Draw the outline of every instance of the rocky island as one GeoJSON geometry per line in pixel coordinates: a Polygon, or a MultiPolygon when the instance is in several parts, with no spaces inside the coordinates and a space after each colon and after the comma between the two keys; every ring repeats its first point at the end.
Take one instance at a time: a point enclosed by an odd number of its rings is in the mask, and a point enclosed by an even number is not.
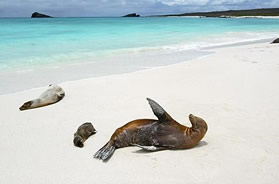
{"type": "Polygon", "coordinates": [[[36,12],[34,12],[31,17],[32,18],[53,18],[51,16],[43,14],[36,12]]]}
{"type": "Polygon", "coordinates": [[[123,17],[140,17],[140,15],[135,13],[131,13],[131,14],[124,15],[123,17]]]}

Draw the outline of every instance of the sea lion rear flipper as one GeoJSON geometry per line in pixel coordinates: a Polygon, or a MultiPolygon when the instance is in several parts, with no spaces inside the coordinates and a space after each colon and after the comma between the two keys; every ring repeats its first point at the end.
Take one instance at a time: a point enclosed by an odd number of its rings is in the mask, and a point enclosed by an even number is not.
{"type": "Polygon", "coordinates": [[[173,120],[171,116],[157,103],[153,100],[149,98],[147,98],[148,101],[155,116],[157,116],[157,117],[160,123],[161,122],[168,122],[169,120],[173,120]]]}
{"type": "Polygon", "coordinates": [[[143,149],[143,150],[150,151],[158,151],[166,149],[163,147],[149,146],[144,146],[136,144],[131,144],[134,146],[136,146],[143,149]]]}
{"type": "Polygon", "coordinates": [[[100,159],[104,161],[106,161],[111,157],[115,150],[115,146],[109,145],[109,142],[107,143],[99,150],[94,154],[94,158],[100,159]]]}

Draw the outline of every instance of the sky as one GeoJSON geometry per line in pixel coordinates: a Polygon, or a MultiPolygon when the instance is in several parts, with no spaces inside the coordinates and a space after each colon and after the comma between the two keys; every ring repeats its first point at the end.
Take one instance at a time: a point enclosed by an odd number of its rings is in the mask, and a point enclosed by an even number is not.
{"type": "Polygon", "coordinates": [[[32,13],[36,11],[56,17],[67,17],[110,16],[121,16],[130,13],[136,13],[144,16],[149,15],[153,15],[177,13],[182,13],[206,11],[213,11],[237,9],[271,8],[279,8],[279,0],[0,0],[0,17],[30,17],[32,13]]]}

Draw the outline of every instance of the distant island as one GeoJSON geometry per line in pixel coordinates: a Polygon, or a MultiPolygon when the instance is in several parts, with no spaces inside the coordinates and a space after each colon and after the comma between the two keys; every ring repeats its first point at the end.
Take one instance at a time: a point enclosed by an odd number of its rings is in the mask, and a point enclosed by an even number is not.
{"type": "Polygon", "coordinates": [[[135,13],[131,13],[131,14],[124,15],[123,17],[140,17],[140,15],[135,13]]]}
{"type": "Polygon", "coordinates": [[[209,17],[213,17],[228,18],[232,17],[251,16],[279,16],[279,8],[266,8],[262,9],[258,9],[240,10],[236,10],[222,11],[204,12],[185,13],[181,14],[177,14],[161,15],[156,15],[160,17],[173,16],[192,16],[209,17]]]}
{"type": "Polygon", "coordinates": [[[43,14],[36,12],[34,12],[31,17],[32,18],[53,18],[51,16],[43,14]]]}

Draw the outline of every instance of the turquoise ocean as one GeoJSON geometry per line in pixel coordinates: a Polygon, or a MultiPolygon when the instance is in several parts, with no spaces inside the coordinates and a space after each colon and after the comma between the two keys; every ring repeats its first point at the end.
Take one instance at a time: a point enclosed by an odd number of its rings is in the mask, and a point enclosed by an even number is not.
{"type": "MultiPolygon", "coordinates": [[[[15,79],[24,77],[23,74],[32,78],[32,71],[38,71],[38,69],[44,69],[51,68],[55,75],[55,69],[70,66],[69,75],[62,80],[73,80],[79,78],[83,78],[125,72],[122,66],[135,68],[130,71],[136,71],[135,66],[140,65],[141,68],[156,66],[157,60],[155,56],[163,56],[167,61],[157,65],[162,65],[175,63],[205,55],[209,53],[202,52],[202,48],[249,41],[255,41],[263,39],[271,39],[279,36],[279,19],[241,18],[206,18],[164,17],[143,17],[139,18],[50,18],[42,19],[20,18],[0,18],[0,78],[2,82],[0,84],[0,94],[19,91],[26,88],[19,87],[11,90],[8,86],[15,79]],[[86,71],[86,67],[81,66],[91,65],[92,70],[86,71]],[[78,73],[79,77],[72,77],[74,73],[78,73]],[[173,57],[172,53],[179,53],[173,57]]],[[[40,86],[38,81],[37,85],[30,85],[30,87],[40,86]]],[[[63,82],[58,80],[54,82],[63,82]]]]}

